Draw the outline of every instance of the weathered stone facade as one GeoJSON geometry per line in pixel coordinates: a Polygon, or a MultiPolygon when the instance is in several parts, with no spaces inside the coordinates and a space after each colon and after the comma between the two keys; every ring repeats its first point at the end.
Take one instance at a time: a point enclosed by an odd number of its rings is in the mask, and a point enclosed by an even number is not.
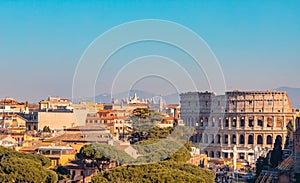
{"type": "Polygon", "coordinates": [[[184,122],[186,126],[194,126],[197,130],[197,134],[191,137],[193,143],[199,144],[207,155],[212,158],[232,158],[234,152],[232,147],[236,146],[237,158],[246,159],[250,162],[254,162],[261,152],[265,150],[272,149],[277,136],[281,137],[284,144],[286,137],[286,126],[290,120],[295,127],[296,113],[293,108],[286,92],[272,91],[234,91],[228,92],[224,95],[217,95],[211,92],[190,92],[181,94],[181,118],[184,122]]]}

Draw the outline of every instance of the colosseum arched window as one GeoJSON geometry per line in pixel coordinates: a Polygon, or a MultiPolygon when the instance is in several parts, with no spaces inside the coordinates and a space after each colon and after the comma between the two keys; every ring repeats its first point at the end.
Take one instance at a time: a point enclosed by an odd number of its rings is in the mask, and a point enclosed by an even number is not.
{"type": "Polygon", "coordinates": [[[269,135],[267,137],[267,144],[270,145],[272,144],[272,137],[273,136],[269,135]]]}
{"type": "Polygon", "coordinates": [[[258,135],[257,138],[257,144],[263,144],[263,139],[262,135],[258,135]]]}
{"type": "Polygon", "coordinates": [[[241,144],[245,144],[245,140],[244,135],[240,135],[239,142],[241,144]]]}
{"type": "Polygon", "coordinates": [[[253,135],[249,135],[248,138],[248,144],[254,144],[254,140],[253,135]]]}

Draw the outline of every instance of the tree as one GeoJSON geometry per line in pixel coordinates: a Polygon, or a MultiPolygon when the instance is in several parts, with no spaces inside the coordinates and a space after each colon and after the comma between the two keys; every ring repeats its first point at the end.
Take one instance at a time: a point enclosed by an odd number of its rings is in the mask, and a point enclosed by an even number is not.
{"type": "Polygon", "coordinates": [[[163,162],[150,164],[134,165],[130,165],[118,167],[113,169],[109,171],[105,171],[92,177],[92,182],[96,183],[105,182],[165,182],[198,182],[203,183],[207,182],[209,183],[213,183],[215,177],[213,172],[209,170],[200,168],[196,166],[189,164],[183,163],[179,163],[172,161],[165,161],[163,162]]]}
{"type": "Polygon", "coordinates": [[[133,110],[133,115],[139,118],[145,119],[145,118],[149,117],[151,113],[149,109],[147,108],[137,108],[133,110]]]}
{"type": "Polygon", "coordinates": [[[257,159],[256,163],[256,167],[255,165],[256,169],[256,177],[258,177],[263,169],[265,169],[268,165],[268,163],[267,158],[261,156],[257,159]]]}
{"type": "Polygon", "coordinates": [[[47,133],[51,133],[51,130],[49,126],[44,126],[43,128],[43,132],[47,133]]]}
{"type": "Polygon", "coordinates": [[[47,168],[51,163],[49,159],[40,155],[36,155],[23,153],[20,153],[14,150],[5,148],[0,146],[0,182],[39,182],[52,183],[57,182],[58,178],[56,173],[51,170],[47,168]]]}
{"type": "Polygon", "coordinates": [[[100,164],[102,156],[98,151],[97,151],[89,144],[87,144],[82,147],[81,148],[79,152],[76,156],[80,159],[85,163],[87,163],[87,161],[92,161],[97,167],[100,172],[101,170],[100,164]]]}
{"type": "Polygon", "coordinates": [[[291,137],[292,139],[293,131],[294,127],[293,126],[292,121],[289,121],[286,127],[287,129],[287,133],[286,140],[284,145],[284,149],[289,149],[289,142],[291,137]]]}
{"type": "Polygon", "coordinates": [[[131,123],[132,121],[133,129],[136,131],[147,130],[153,128],[158,123],[162,121],[163,119],[163,115],[154,111],[152,111],[147,108],[137,108],[133,110],[133,114],[130,118],[131,123]]]}
{"type": "Polygon", "coordinates": [[[58,179],[61,180],[69,180],[71,178],[70,171],[66,168],[62,166],[58,166],[60,167],[56,167],[58,168],[55,170],[58,175],[58,179]]]}
{"type": "Polygon", "coordinates": [[[270,161],[272,167],[274,168],[278,166],[278,165],[282,160],[282,153],[283,155],[282,148],[282,140],[280,136],[277,136],[275,140],[273,151],[272,150],[270,161]]]}

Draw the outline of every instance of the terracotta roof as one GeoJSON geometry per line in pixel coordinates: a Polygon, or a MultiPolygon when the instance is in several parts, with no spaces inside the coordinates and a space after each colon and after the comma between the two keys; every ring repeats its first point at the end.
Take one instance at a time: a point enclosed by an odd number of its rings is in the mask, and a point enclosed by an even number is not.
{"type": "Polygon", "coordinates": [[[291,156],[288,157],[281,162],[276,168],[276,169],[281,170],[287,171],[291,169],[293,160],[291,156]]]}
{"type": "Polygon", "coordinates": [[[172,117],[164,117],[165,120],[174,120],[174,118],[172,117]]]}
{"type": "Polygon", "coordinates": [[[106,109],[108,110],[99,110],[99,113],[110,113],[115,112],[117,111],[110,109],[106,109]]]}
{"type": "Polygon", "coordinates": [[[56,142],[106,142],[112,139],[113,138],[109,137],[109,133],[100,134],[99,132],[91,133],[83,133],[77,132],[79,133],[71,133],[65,134],[55,137],[48,139],[45,141],[56,142]]]}

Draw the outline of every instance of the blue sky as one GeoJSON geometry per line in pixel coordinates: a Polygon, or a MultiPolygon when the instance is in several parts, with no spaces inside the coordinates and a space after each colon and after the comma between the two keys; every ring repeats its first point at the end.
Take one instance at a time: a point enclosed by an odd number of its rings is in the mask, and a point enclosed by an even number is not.
{"type": "MultiPolygon", "coordinates": [[[[283,86],[300,87],[298,72],[300,65],[300,1],[221,1],[175,1],[62,1],[9,1],[1,0],[0,5],[0,56],[2,85],[0,89],[0,97],[13,97],[20,100],[38,101],[48,96],[58,96],[71,97],[73,76],[78,62],[84,51],[95,38],[112,27],[130,21],[144,19],[160,19],[174,21],[191,29],[205,40],[219,60],[225,76],[227,89],[258,90],[271,89],[283,86]]],[[[98,92],[106,91],[99,86],[98,92]]]]}

